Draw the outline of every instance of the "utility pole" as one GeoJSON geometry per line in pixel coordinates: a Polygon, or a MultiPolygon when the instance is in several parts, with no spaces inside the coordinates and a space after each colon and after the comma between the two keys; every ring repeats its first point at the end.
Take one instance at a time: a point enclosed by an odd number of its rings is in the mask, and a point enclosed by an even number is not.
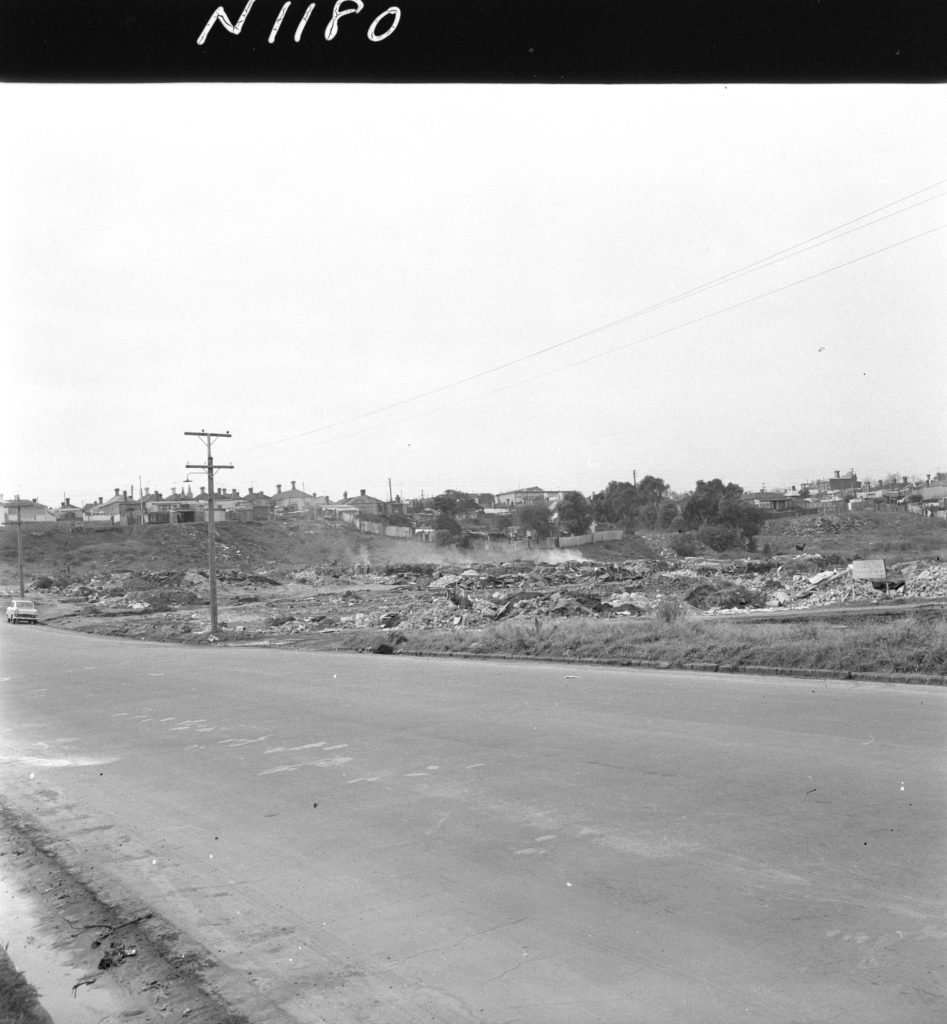
{"type": "Polygon", "coordinates": [[[212,456],[212,443],[219,437],[231,438],[230,432],[220,433],[201,431],[185,431],[185,436],[197,436],[202,438],[207,448],[207,464],[186,464],[188,469],[199,469],[207,471],[208,505],[208,561],[211,623],[210,630],[211,635],[217,634],[218,628],[216,573],[215,542],[215,496],[214,473],[215,469],[234,469],[232,465],[215,465],[212,456]]]}
{"type": "Polygon", "coordinates": [[[19,597],[24,599],[25,595],[23,564],[21,524],[21,508],[22,506],[19,495],[16,495],[17,527],[17,549],[18,569],[19,597]]]}

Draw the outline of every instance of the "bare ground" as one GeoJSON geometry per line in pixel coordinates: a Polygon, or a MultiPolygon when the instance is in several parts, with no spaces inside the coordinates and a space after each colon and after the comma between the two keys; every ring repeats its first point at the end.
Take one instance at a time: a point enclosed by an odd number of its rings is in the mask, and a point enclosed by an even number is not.
{"type": "MultiPolygon", "coordinates": [[[[95,1021],[99,1024],[135,1019],[147,1024],[185,1019],[203,1024],[249,1024],[246,1018],[227,1008],[206,989],[202,977],[203,952],[180,940],[176,932],[154,912],[137,904],[102,899],[87,880],[77,877],[69,865],[69,854],[32,822],[19,818],[0,802],[0,875],[14,900],[31,898],[40,910],[28,923],[25,942],[56,953],[41,969],[25,978],[9,957],[0,967],[0,1019],[5,1024],[48,1024],[50,1017],[44,1006],[54,1010],[57,1024],[91,1019],[80,1014],[81,996],[89,986],[108,990],[100,995],[110,1012],[95,1021]]],[[[13,927],[9,916],[6,929],[13,927]]]]}

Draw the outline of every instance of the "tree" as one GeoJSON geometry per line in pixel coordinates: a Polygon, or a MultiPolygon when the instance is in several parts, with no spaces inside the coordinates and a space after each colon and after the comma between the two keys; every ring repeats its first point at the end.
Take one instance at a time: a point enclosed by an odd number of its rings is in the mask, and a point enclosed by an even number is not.
{"type": "Polygon", "coordinates": [[[436,496],[431,501],[431,507],[444,515],[453,516],[457,513],[457,498],[448,492],[444,493],[436,496]]]}
{"type": "Polygon", "coordinates": [[[519,526],[532,531],[541,539],[549,536],[552,528],[552,514],[547,505],[541,502],[520,506],[517,510],[517,521],[519,526]]]}
{"type": "Polygon", "coordinates": [[[637,484],[636,488],[640,504],[654,504],[664,498],[670,488],[661,478],[648,474],[637,484]]]}
{"type": "Polygon", "coordinates": [[[732,482],[724,485],[718,477],[708,482],[698,481],[694,491],[688,498],[681,511],[685,524],[693,530],[708,525],[722,525],[731,527],[748,540],[754,538],[761,530],[763,519],[762,511],[745,500],[742,488],[732,482]]]}
{"type": "Polygon", "coordinates": [[[443,493],[434,497],[431,502],[431,506],[436,510],[453,516],[479,510],[480,506],[476,496],[452,489],[448,489],[443,493]]]}
{"type": "Polygon", "coordinates": [[[665,497],[659,503],[656,509],[656,513],[654,526],[658,529],[665,530],[672,528],[672,524],[680,514],[678,504],[672,499],[665,497]]]}
{"type": "Polygon", "coordinates": [[[657,525],[660,518],[669,523],[676,511],[669,513],[664,510],[670,488],[661,478],[648,474],[637,484],[627,481],[610,481],[604,491],[593,495],[592,502],[593,517],[598,521],[613,523],[629,528],[639,524],[652,528],[657,525]]]}
{"type": "Polygon", "coordinates": [[[459,537],[463,531],[461,526],[453,516],[441,511],[434,520],[433,525],[435,531],[443,531],[449,534],[453,537],[459,537]]]}
{"type": "Polygon", "coordinates": [[[560,527],[571,534],[581,535],[587,532],[592,522],[592,510],[588,501],[579,491],[568,491],[563,496],[558,505],[558,515],[560,527]]]}
{"type": "Polygon", "coordinates": [[[668,500],[666,496],[670,488],[661,478],[650,475],[646,475],[637,486],[637,519],[643,525],[649,528],[655,528],[662,519],[666,522],[670,522],[676,513],[676,508],[672,502],[673,510],[667,508],[668,500]]]}
{"type": "Polygon", "coordinates": [[[631,527],[635,521],[638,506],[637,493],[633,483],[626,481],[610,481],[604,491],[592,495],[592,512],[596,521],[609,523],[631,527]]]}

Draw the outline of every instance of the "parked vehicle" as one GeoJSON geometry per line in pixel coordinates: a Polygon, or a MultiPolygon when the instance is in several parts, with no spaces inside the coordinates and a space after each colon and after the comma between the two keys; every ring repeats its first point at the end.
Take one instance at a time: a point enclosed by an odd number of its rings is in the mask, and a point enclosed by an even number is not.
{"type": "Polygon", "coordinates": [[[14,599],[7,608],[6,613],[7,623],[13,623],[24,622],[34,624],[38,622],[38,611],[33,601],[26,599],[14,599]]]}

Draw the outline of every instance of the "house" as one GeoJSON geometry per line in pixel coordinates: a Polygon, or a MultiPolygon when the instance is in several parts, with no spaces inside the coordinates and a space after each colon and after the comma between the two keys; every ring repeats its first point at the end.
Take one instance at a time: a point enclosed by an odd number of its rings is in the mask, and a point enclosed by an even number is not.
{"type": "Polygon", "coordinates": [[[500,492],[495,495],[496,505],[511,508],[542,502],[547,503],[559,502],[567,492],[566,490],[546,490],[537,486],[533,486],[506,492],[500,492]]]}
{"type": "Polygon", "coordinates": [[[73,524],[82,522],[83,514],[83,510],[80,508],[71,504],[71,500],[66,496],[60,506],[56,509],[52,510],[55,517],[61,523],[73,524]]]}
{"type": "Polygon", "coordinates": [[[193,523],[203,516],[204,508],[202,504],[194,495],[189,487],[187,492],[173,492],[166,496],[156,493],[147,504],[147,520],[149,524],[170,524],[193,523]]]}
{"type": "Polygon", "coordinates": [[[96,524],[128,525],[140,520],[141,510],[141,503],[125,491],[115,488],[113,495],[106,499],[100,497],[94,502],[84,507],[82,516],[83,522],[96,524]]]}
{"type": "Polygon", "coordinates": [[[812,496],[824,500],[842,498],[846,496],[855,497],[857,492],[862,486],[853,469],[844,478],[839,470],[835,470],[832,477],[807,482],[800,489],[808,489],[812,496]]]}
{"type": "Polygon", "coordinates": [[[29,499],[21,499],[17,497],[11,500],[3,500],[0,495],[0,504],[2,504],[2,526],[14,526],[18,524],[39,524],[54,523],[58,520],[48,507],[38,502],[37,498],[29,499]]]}
{"type": "Polygon", "coordinates": [[[281,483],[276,485],[276,493],[272,499],[273,508],[277,514],[282,515],[291,512],[304,511],[312,507],[312,496],[303,490],[297,489],[295,481],[291,481],[290,489],[283,491],[281,483]]]}
{"type": "Polygon", "coordinates": [[[359,495],[346,500],[345,504],[356,509],[359,514],[382,515],[386,514],[388,510],[388,503],[380,499],[367,495],[364,488],[360,490],[359,495]]]}
{"type": "Polygon", "coordinates": [[[251,520],[257,522],[266,521],[272,518],[273,512],[273,499],[261,491],[256,493],[251,487],[243,498],[243,501],[249,505],[251,512],[251,520]]]}
{"type": "Polygon", "coordinates": [[[744,499],[751,502],[755,506],[766,511],[777,512],[790,510],[795,504],[794,498],[782,492],[762,492],[748,492],[743,495],[744,499]]]}

